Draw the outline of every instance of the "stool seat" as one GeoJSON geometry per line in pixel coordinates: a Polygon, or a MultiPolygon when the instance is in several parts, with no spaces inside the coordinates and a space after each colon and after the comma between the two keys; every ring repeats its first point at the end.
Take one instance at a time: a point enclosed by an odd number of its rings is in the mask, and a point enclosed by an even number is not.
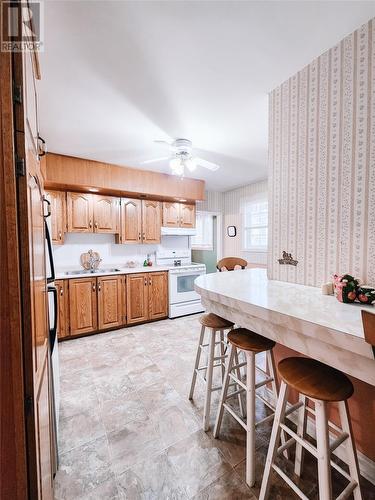
{"type": "Polygon", "coordinates": [[[234,323],[220,317],[213,313],[208,313],[203,315],[198,319],[203,326],[217,330],[227,329],[233,327],[234,323]]]}
{"type": "Polygon", "coordinates": [[[288,357],[279,362],[278,369],[281,378],[287,384],[308,397],[328,402],[337,402],[346,400],[350,398],[354,391],[353,385],[347,376],[341,372],[318,361],[313,359],[300,357],[288,357]]]}
{"type": "Polygon", "coordinates": [[[271,350],[275,346],[275,342],[247,329],[243,328],[232,329],[228,334],[228,341],[235,346],[240,349],[246,351],[251,351],[255,353],[258,353],[271,350]]]}

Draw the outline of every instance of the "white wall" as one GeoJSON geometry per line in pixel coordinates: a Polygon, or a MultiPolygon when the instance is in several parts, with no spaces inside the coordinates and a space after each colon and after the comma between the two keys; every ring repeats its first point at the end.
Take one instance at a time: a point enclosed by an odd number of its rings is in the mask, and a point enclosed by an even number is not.
{"type": "Polygon", "coordinates": [[[86,252],[90,249],[99,253],[102,259],[101,266],[111,265],[116,266],[125,266],[126,262],[132,260],[142,265],[148,253],[152,254],[151,258],[154,262],[155,256],[155,252],[165,249],[189,249],[189,236],[162,236],[161,244],[157,245],[127,245],[115,244],[115,235],[101,234],[67,233],[65,236],[65,241],[64,245],[58,245],[54,246],[54,255],[55,265],[57,270],[63,270],[76,269],[80,268],[80,255],[86,252]]]}

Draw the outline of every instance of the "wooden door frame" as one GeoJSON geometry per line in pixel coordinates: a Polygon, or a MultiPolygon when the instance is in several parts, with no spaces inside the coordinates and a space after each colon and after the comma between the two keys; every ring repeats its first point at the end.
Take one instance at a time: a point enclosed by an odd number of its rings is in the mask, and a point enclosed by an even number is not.
{"type": "Polygon", "coordinates": [[[0,498],[8,498],[23,500],[29,497],[27,465],[27,450],[25,408],[25,397],[23,361],[23,340],[21,294],[20,258],[18,251],[19,239],[18,211],[15,168],[13,102],[12,90],[13,86],[12,53],[0,52],[0,210],[2,215],[0,236],[1,260],[1,273],[0,318],[1,330],[0,341],[0,437],[1,444],[0,467],[0,498]]]}

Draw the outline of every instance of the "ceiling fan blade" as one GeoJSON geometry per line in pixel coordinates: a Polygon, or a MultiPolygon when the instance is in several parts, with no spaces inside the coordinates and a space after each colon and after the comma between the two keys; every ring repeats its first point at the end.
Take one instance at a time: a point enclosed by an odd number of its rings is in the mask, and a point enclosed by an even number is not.
{"type": "Polygon", "coordinates": [[[169,158],[169,156],[165,156],[167,157],[162,157],[148,160],[142,161],[141,164],[147,164],[161,161],[166,160],[170,159],[169,158]]]}
{"type": "Polygon", "coordinates": [[[201,158],[195,157],[195,162],[196,160],[197,165],[201,166],[209,170],[214,171],[218,170],[220,167],[220,166],[216,164],[209,161],[205,160],[201,158]]]}
{"type": "Polygon", "coordinates": [[[164,144],[168,146],[169,148],[171,145],[171,143],[167,142],[169,141],[161,140],[155,140],[152,142],[159,144],[164,144]]]}

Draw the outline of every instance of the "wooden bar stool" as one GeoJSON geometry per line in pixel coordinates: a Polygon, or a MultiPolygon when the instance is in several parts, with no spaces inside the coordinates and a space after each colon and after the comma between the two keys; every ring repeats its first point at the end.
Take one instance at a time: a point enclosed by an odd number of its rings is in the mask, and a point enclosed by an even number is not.
{"type": "Polygon", "coordinates": [[[300,498],[307,499],[306,495],[299,488],[275,463],[276,455],[287,446],[296,443],[295,473],[299,476],[302,470],[303,456],[303,451],[307,450],[318,459],[318,467],[319,495],[320,500],[332,500],[331,475],[331,465],[350,482],[337,499],[343,500],[353,495],[355,500],[362,499],[359,481],[359,467],[353,438],[347,401],[353,393],[353,386],[348,377],[341,372],[318,361],[309,358],[291,357],[281,361],[277,367],[282,380],[265,467],[259,498],[263,500],[268,498],[272,471],[276,471],[300,498]],[[298,405],[299,414],[298,425],[296,433],[287,427],[284,422],[286,416],[290,414],[290,410],[286,411],[287,400],[290,386],[301,394],[298,405]],[[331,452],[347,440],[347,456],[350,475],[331,460],[331,452]],[[305,437],[306,431],[306,411],[315,415],[317,447],[313,446],[305,437]],[[339,406],[339,411],[342,429],[328,421],[327,404],[332,402],[337,402],[339,406]],[[280,431],[287,433],[292,438],[283,446],[279,446],[280,431]],[[336,430],[337,436],[330,444],[329,437],[329,426],[336,430]],[[306,399],[312,400],[315,404],[315,410],[307,406],[306,399]]]}
{"type": "MultiPolygon", "coordinates": [[[[212,392],[222,389],[222,385],[213,387],[213,368],[221,367],[223,381],[225,370],[225,365],[224,361],[227,356],[226,351],[227,344],[225,340],[224,331],[232,328],[234,324],[231,322],[212,313],[208,313],[201,316],[199,320],[202,326],[197,349],[195,362],[189,396],[189,400],[193,399],[194,392],[197,376],[201,378],[206,385],[206,389],[203,420],[203,428],[205,431],[209,430],[209,425],[211,402],[211,396],[212,392]],[[204,348],[208,348],[207,362],[204,366],[200,366],[200,361],[202,352],[204,348]],[[206,328],[210,331],[208,343],[204,343],[206,328]],[[215,356],[215,347],[220,345],[220,355],[215,356]],[[219,339],[216,338],[219,333],[219,339]],[[204,376],[202,374],[203,370],[204,376]]],[[[239,401],[242,414],[243,410],[241,395],[239,394],[239,401]]],[[[240,370],[238,367],[238,375],[240,378],[240,370]]]]}
{"type": "Polygon", "coordinates": [[[270,408],[274,411],[274,406],[265,398],[255,391],[260,388],[271,382],[275,405],[278,397],[278,388],[277,381],[275,377],[275,366],[272,349],[275,345],[275,342],[244,328],[232,329],[228,334],[228,340],[230,344],[230,351],[227,363],[219,407],[213,435],[216,439],[219,434],[224,411],[227,410],[240,424],[245,429],[247,434],[246,453],[246,481],[249,486],[253,486],[255,482],[255,430],[258,425],[273,419],[273,413],[257,422],[255,420],[255,398],[258,397],[270,408]],[[234,410],[227,402],[232,397],[243,391],[246,391],[246,411],[247,419],[246,423],[237,414],[234,410]],[[255,360],[255,355],[265,351],[269,374],[256,365],[255,360]],[[236,371],[246,364],[246,384],[231,372],[236,371]],[[238,348],[245,353],[246,358],[246,362],[239,364],[234,360],[238,348]],[[228,393],[231,379],[239,386],[238,390],[228,393]],[[266,378],[260,382],[256,384],[256,369],[266,378]]]}

